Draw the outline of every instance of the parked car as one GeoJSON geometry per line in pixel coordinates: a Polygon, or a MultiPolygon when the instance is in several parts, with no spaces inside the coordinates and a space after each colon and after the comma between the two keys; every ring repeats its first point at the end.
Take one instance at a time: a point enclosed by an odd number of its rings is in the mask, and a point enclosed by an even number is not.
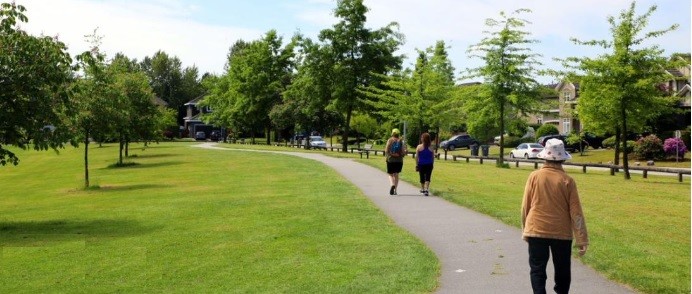
{"type": "Polygon", "coordinates": [[[222,138],[221,131],[215,130],[211,132],[210,136],[210,140],[213,141],[217,142],[221,140],[222,140],[222,138]]]}
{"type": "Polygon", "coordinates": [[[602,136],[598,136],[594,134],[589,132],[585,132],[583,135],[585,141],[589,143],[589,147],[596,149],[601,148],[603,147],[602,142],[606,138],[602,136]]]}
{"type": "Polygon", "coordinates": [[[453,151],[457,148],[470,148],[471,145],[479,145],[479,142],[474,138],[466,134],[456,135],[452,137],[448,140],[446,140],[440,143],[440,147],[445,150],[453,151]]]}
{"type": "Polygon", "coordinates": [[[311,148],[317,148],[326,149],[327,147],[327,145],[323,138],[320,136],[310,136],[309,139],[311,148]]]}
{"type": "Polygon", "coordinates": [[[540,144],[536,143],[522,143],[515,148],[510,151],[509,156],[511,158],[518,158],[522,157],[525,159],[533,158],[537,158],[537,154],[543,150],[544,146],[540,144]]]}
{"type": "Polygon", "coordinates": [[[195,140],[206,140],[206,133],[203,131],[199,131],[195,133],[195,140]]]}

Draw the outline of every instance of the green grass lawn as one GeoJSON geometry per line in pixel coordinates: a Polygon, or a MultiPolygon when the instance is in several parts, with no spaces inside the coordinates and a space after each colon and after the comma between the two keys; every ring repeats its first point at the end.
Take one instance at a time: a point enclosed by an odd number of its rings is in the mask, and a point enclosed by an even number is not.
{"type": "MultiPolygon", "coordinates": [[[[646,179],[634,175],[631,180],[625,180],[620,176],[612,176],[606,172],[589,171],[585,174],[579,170],[565,169],[576,180],[581,198],[591,242],[588,253],[582,260],[609,278],[627,284],[644,293],[690,293],[690,182],[688,177],[680,184],[675,176],[651,176],[646,179]]],[[[438,160],[435,165],[431,187],[433,193],[451,201],[497,218],[516,227],[520,227],[520,209],[525,181],[534,167],[496,168],[493,160],[482,165],[475,161],[459,161],[455,162],[438,160]]],[[[403,179],[418,186],[418,175],[414,170],[413,160],[409,159],[404,165],[403,179]]],[[[384,163],[371,159],[361,161],[384,170],[384,163]]]]}
{"type": "MultiPolygon", "coordinates": [[[[681,184],[675,176],[659,176],[651,175],[646,179],[634,174],[631,180],[624,180],[621,173],[611,177],[609,173],[590,170],[585,174],[579,169],[565,169],[577,182],[590,236],[591,245],[588,253],[582,260],[609,278],[628,285],[644,293],[690,293],[690,180],[687,176],[681,184]]],[[[520,208],[525,181],[534,167],[526,166],[506,168],[496,168],[493,160],[482,165],[475,161],[469,163],[438,160],[435,166],[431,188],[435,195],[491,216],[516,227],[520,227],[520,208]]],[[[385,166],[381,160],[381,155],[361,160],[358,154],[280,147],[239,145],[231,144],[228,148],[248,148],[303,152],[319,152],[332,156],[354,158],[383,170],[385,166]]],[[[418,176],[410,158],[404,165],[403,179],[417,186],[418,176]]],[[[612,152],[608,150],[596,150],[585,154],[596,157],[612,152]]],[[[573,154],[575,160],[582,159],[580,154],[573,154]]],[[[461,154],[469,150],[459,150],[454,154],[461,154]]]]}
{"type": "MultiPolygon", "coordinates": [[[[569,161],[576,163],[600,163],[605,164],[614,160],[614,150],[610,149],[586,149],[584,153],[576,152],[571,153],[573,158],[569,161]]],[[[690,168],[691,164],[688,152],[685,159],[678,161],[672,160],[656,161],[654,165],[657,167],[690,168]]],[[[451,159],[451,155],[470,155],[470,149],[458,149],[454,151],[446,152],[451,159]]],[[[489,156],[495,157],[499,156],[500,152],[499,147],[492,144],[489,149],[489,156]]],[[[630,158],[629,163],[630,166],[635,166],[635,162],[641,162],[642,167],[646,165],[643,160],[638,160],[630,158]]],[[[505,147],[504,152],[505,156],[508,156],[509,152],[512,148],[505,147]]],[[[620,165],[622,165],[622,155],[619,157],[621,158],[620,165]]],[[[444,154],[442,148],[438,151],[444,154]]]]}
{"type": "MultiPolygon", "coordinates": [[[[167,143],[143,149],[132,148],[134,166],[122,168],[107,168],[117,160],[117,149],[111,146],[91,149],[92,182],[100,188],[83,191],[82,149],[65,149],[58,156],[51,152],[19,151],[22,160],[19,166],[0,167],[0,245],[2,249],[0,272],[0,292],[121,292],[377,292],[416,293],[433,291],[440,268],[433,254],[416,239],[396,227],[349,183],[324,166],[311,161],[281,155],[226,152],[189,148],[190,143],[167,143]]],[[[649,175],[647,179],[635,176],[628,180],[602,172],[566,169],[577,181],[591,240],[589,252],[582,260],[611,279],[627,284],[644,293],[690,293],[690,184],[688,176],[682,184],[674,177],[649,175]]],[[[524,184],[533,167],[496,168],[493,163],[437,161],[431,187],[434,194],[519,227],[519,212],[524,184]]],[[[357,154],[279,147],[224,144],[225,147],[323,153],[332,156],[359,158],[357,154]]],[[[417,177],[410,160],[405,163],[403,178],[416,185],[417,177]]],[[[372,157],[362,162],[384,169],[381,157],[372,157]]]]}
{"type": "Polygon", "coordinates": [[[190,148],[191,143],[167,143],[144,148],[138,144],[132,145],[130,161],[136,164],[121,168],[109,168],[117,159],[117,147],[90,148],[91,183],[98,188],[83,190],[83,149],[65,149],[58,155],[52,152],[18,151],[21,161],[20,166],[0,166],[0,293],[89,293],[120,292],[131,293],[154,292],[177,293],[420,293],[433,291],[437,284],[439,264],[434,254],[417,239],[394,224],[353,186],[329,168],[313,161],[282,155],[235,152],[190,148]]]}

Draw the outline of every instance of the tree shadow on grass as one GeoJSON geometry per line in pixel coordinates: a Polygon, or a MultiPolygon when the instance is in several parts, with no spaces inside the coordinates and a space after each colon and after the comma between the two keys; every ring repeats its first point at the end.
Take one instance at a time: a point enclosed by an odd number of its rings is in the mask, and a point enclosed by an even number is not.
{"type": "Polygon", "coordinates": [[[128,158],[154,158],[169,157],[176,156],[176,154],[163,153],[161,154],[133,154],[128,158]]]}
{"type": "Polygon", "coordinates": [[[111,192],[133,191],[137,190],[154,189],[168,188],[171,185],[153,184],[136,184],[134,185],[113,186],[105,185],[94,189],[90,189],[90,191],[111,192]]]}
{"type": "Polygon", "coordinates": [[[123,165],[113,164],[103,168],[101,169],[120,169],[145,168],[162,167],[169,166],[180,165],[184,163],[183,161],[166,161],[168,162],[164,162],[150,163],[144,164],[132,162],[124,162],[123,165]]]}
{"type": "Polygon", "coordinates": [[[0,222],[0,247],[26,247],[49,246],[57,243],[81,241],[85,242],[93,238],[112,238],[127,237],[146,234],[155,230],[155,227],[147,227],[136,221],[124,219],[98,219],[94,220],[60,220],[12,222],[8,221],[0,222]]]}

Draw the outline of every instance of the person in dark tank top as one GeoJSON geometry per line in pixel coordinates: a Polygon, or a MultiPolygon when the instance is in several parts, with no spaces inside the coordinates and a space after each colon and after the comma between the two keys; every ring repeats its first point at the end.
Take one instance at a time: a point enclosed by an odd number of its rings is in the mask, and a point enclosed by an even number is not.
{"type": "Polygon", "coordinates": [[[421,134],[420,141],[421,143],[417,146],[416,151],[416,159],[417,163],[416,168],[419,173],[421,188],[420,192],[426,196],[430,195],[429,194],[429,189],[432,173],[435,155],[431,145],[431,137],[428,132],[421,134]]]}

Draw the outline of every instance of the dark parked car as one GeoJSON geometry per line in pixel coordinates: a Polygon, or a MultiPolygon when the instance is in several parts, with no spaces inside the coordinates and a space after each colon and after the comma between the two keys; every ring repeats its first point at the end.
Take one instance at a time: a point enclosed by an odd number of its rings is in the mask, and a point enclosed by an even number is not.
{"type": "Polygon", "coordinates": [[[195,139],[198,140],[206,140],[206,133],[203,131],[199,131],[195,133],[195,139]]]}
{"type": "Polygon", "coordinates": [[[601,148],[603,147],[602,142],[606,138],[602,136],[598,136],[592,133],[586,132],[583,135],[585,141],[588,142],[589,147],[596,149],[601,148]]]}
{"type": "Polygon", "coordinates": [[[221,131],[215,130],[216,131],[212,131],[210,135],[210,140],[213,141],[217,142],[221,140],[222,140],[222,138],[221,131]]]}
{"type": "Polygon", "coordinates": [[[470,148],[471,145],[477,145],[480,143],[476,139],[466,134],[461,135],[456,135],[452,137],[448,140],[446,140],[440,143],[440,147],[446,150],[452,151],[458,148],[470,148]]]}

